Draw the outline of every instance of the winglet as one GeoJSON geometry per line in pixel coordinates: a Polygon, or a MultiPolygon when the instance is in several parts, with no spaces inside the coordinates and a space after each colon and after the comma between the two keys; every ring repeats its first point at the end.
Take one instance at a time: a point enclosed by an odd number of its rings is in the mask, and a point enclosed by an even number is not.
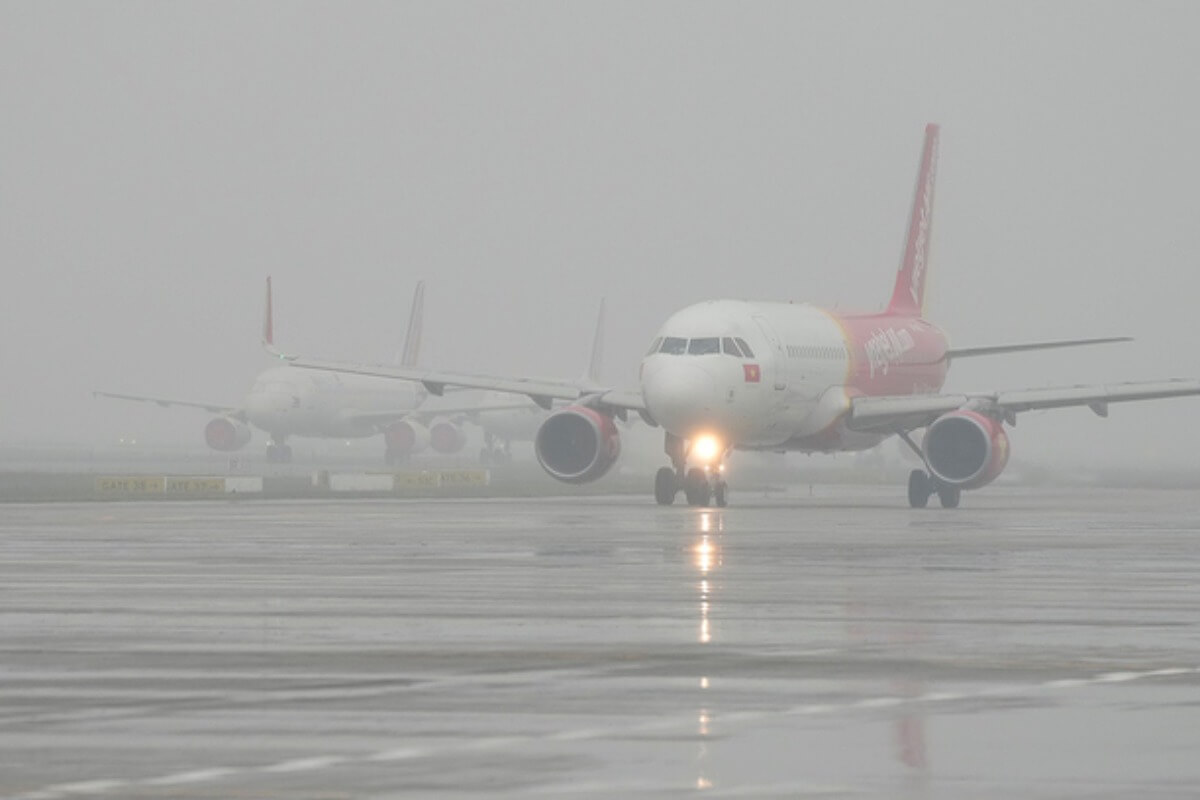
{"type": "Polygon", "coordinates": [[[917,317],[923,313],[925,290],[927,282],[933,211],[934,192],[938,155],[939,125],[930,123],[926,128],[923,152],[918,175],[903,258],[887,313],[917,317]]]}
{"type": "Polygon", "coordinates": [[[403,349],[398,360],[400,366],[412,367],[418,365],[423,327],[424,299],[424,281],[419,281],[416,285],[403,349]]]}
{"type": "Polygon", "coordinates": [[[599,306],[588,366],[583,378],[584,385],[596,386],[600,385],[600,378],[602,370],[605,320],[605,299],[601,298],[599,306]]]}

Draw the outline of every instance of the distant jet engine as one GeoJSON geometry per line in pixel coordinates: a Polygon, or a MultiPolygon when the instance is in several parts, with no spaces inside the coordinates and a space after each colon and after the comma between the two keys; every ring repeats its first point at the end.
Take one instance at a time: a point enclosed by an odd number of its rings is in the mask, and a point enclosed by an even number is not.
{"type": "Polygon", "coordinates": [[[931,473],[943,484],[965,490],[979,488],[988,484],[1001,474],[1007,463],[1009,455],[1009,442],[1002,423],[975,411],[961,410],[945,414],[930,425],[923,441],[923,448],[931,473]]]}
{"type": "Polygon", "coordinates": [[[218,417],[211,420],[206,426],[204,432],[205,441],[211,449],[223,452],[230,452],[238,450],[245,446],[251,439],[251,429],[242,422],[226,417],[218,417]]]}
{"type": "Polygon", "coordinates": [[[430,441],[433,449],[440,454],[447,455],[453,454],[462,450],[466,443],[466,435],[460,426],[444,416],[433,419],[429,427],[430,441]]]}
{"type": "Polygon", "coordinates": [[[551,414],[543,423],[535,436],[535,451],[539,462],[545,471],[555,479],[568,483],[579,484],[594,481],[605,475],[620,455],[620,437],[612,417],[591,408],[575,405],[551,414]]]}
{"type": "Polygon", "coordinates": [[[422,451],[429,446],[431,437],[430,430],[415,419],[406,418],[390,424],[383,430],[388,463],[404,459],[414,454],[422,451]]]}

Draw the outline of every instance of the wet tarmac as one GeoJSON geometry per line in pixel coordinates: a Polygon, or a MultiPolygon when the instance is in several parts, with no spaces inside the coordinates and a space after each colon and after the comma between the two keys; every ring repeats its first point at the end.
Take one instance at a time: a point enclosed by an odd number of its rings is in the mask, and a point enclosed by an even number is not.
{"type": "Polygon", "coordinates": [[[642,498],[457,501],[215,502],[12,505],[0,509],[0,797],[113,798],[713,797],[1058,798],[1197,797],[1200,780],[1200,499],[1191,492],[986,490],[966,497],[959,511],[908,510],[898,489],[816,488],[812,497],[735,497],[727,510],[663,509],[642,498]]]}

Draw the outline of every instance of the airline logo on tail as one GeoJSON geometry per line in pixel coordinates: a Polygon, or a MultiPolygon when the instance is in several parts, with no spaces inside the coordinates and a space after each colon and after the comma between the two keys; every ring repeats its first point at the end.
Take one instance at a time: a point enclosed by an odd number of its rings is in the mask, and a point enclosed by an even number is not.
{"type": "Polygon", "coordinates": [[[918,173],[901,267],[898,272],[888,312],[892,314],[907,316],[918,316],[923,313],[924,297],[932,230],[934,194],[938,155],[938,125],[931,124],[926,127],[925,143],[918,173]]]}
{"type": "Polygon", "coordinates": [[[932,212],[933,190],[936,175],[938,152],[937,140],[935,139],[931,150],[929,167],[922,189],[919,220],[916,238],[914,243],[913,268],[910,285],[910,293],[914,304],[919,310],[922,306],[922,285],[926,267],[927,249],[932,212]]]}

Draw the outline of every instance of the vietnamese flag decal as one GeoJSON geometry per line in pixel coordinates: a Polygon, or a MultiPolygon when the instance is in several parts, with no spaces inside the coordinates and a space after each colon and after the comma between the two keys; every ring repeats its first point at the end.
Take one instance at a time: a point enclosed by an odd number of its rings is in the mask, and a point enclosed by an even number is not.
{"type": "Polygon", "coordinates": [[[750,383],[756,383],[760,382],[761,378],[760,366],[757,364],[743,364],[744,374],[744,381],[750,383]]]}

